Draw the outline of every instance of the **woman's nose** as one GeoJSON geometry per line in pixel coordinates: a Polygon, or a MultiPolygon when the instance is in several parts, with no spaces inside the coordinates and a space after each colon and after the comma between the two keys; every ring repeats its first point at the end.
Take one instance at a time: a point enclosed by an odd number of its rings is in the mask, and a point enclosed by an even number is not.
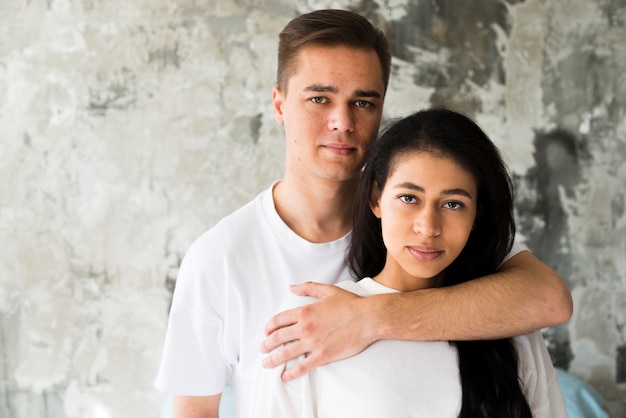
{"type": "Polygon", "coordinates": [[[425,208],[427,207],[421,209],[415,218],[413,228],[416,233],[421,235],[430,237],[437,236],[441,234],[441,222],[437,210],[433,208],[425,208]]]}

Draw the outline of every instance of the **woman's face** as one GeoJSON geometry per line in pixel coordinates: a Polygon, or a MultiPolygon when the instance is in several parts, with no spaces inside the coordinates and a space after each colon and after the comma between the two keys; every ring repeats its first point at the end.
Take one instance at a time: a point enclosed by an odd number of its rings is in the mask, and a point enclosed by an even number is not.
{"type": "Polygon", "coordinates": [[[383,240],[387,249],[386,263],[382,272],[374,279],[389,287],[403,291],[439,286],[441,277],[440,273],[456,259],[464,247],[473,228],[476,216],[477,198],[477,187],[473,175],[448,157],[426,152],[416,152],[404,155],[399,158],[389,176],[382,192],[374,189],[370,205],[373,212],[381,220],[383,240]]]}

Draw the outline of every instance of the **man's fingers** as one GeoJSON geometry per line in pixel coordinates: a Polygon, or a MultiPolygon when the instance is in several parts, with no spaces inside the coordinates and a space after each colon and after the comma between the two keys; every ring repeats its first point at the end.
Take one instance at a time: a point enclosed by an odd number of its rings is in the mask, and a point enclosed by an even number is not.
{"type": "Polygon", "coordinates": [[[284,371],[281,376],[282,381],[285,382],[295,379],[307,373],[311,370],[316,367],[315,361],[312,356],[309,356],[291,368],[284,371]]]}
{"type": "Polygon", "coordinates": [[[306,353],[303,350],[302,344],[298,341],[294,341],[293,343],[287,344],[282,347],[274,352],[270,355],[263,359],[262,364],[264,368],[272,368],[286,363],[290,360],[294,359],[301,355],[306,353]]]}
{"type": "MultiPolygon", "coordinates": [[[[308,308],[309,304],[319,301],[317,298],[302,298],[301,302],[301,306],[286,310],[275,315],[265,324],[265,331],[266,335],[270,335],[277,330],[282,328],[291,326],[298,323],[304,313],[306,316],[306,312],[311,308],[308,308]]],[[[329,293],[326,291],[318,291],[315,292],[324,294],[329,293]]],[[[304,286],[301,291],[307,291],[308,287],[304,286]]],[[[320,285],[324,287],[329,285],[320,285]]],[[[301,295],[306,297],[306,294],[301,295]]],[[[330,287],[336,287],[335,285],[330,287]]],[[[283,342],[290,341],[288,340],[283,342]]]]}
{"type": "Polygon", "coordinates": [[[363,328],[357,324],[363,317],[362,310],[355,310],[352,302],[362,300],[359,296],[335,286],[308,282],[290,287],[292,292],[306,299],[312,299],[306,304],[280,313],[271,318],[265,329],[267,335],[261,346],[261,353],[272,353],[263,360],[264,368],[271,368],[288,363],[288,368],[283,372],[282,379],[288,381],[301,376],[317,366],[348,357],[360,351],[370,342],[353,338],[356,331],[363,328]],[[297,362],[292,361],[300,358],[297,362]]]}
{"type": "Polygon", "coordinates": [[[265,328],[265,334],[268,335],[272,334],[281,329],[296,324],[298,320],[297,310],[298,308],[287,310],[279,313],[275,315],[266,323],[265,328]]]}
{"type": "Polygon", "coordinates": [[[327,284],[323,284],[314,282],[305,282],[299,284],[291,285],[290,288],[291,292],[297,295],[302,296],[310,296],[319,299],[321,299],[330,295],[341,289],[336,286],[327,284]]]}
{"type": "Polygon", "coordinates": [[[292,334],[296,331],[292,330],[293,325],[289,327],[280,328],[275,330],[269,335],[263,341],[260,349],[261,353],[268,353],[280,346],[295,340],[292,334]]]}
{"type": "MultiPolygon", "coordinates": [[[[305,354],[303,346],[297,342],[292,343],[294,344],[289,344],[274,353],[263,360],[263,367],[268,368],[273,368],[285,364],[290,360],[301,357],[305,354]]],[[[319,356],[305,355],[302,360],[295,364],[290,364],[290,368],[286,369],[281,375],[281,379],[285,382],[292,380],[304,375],[314,368],[320,365],[319,356]]]]}

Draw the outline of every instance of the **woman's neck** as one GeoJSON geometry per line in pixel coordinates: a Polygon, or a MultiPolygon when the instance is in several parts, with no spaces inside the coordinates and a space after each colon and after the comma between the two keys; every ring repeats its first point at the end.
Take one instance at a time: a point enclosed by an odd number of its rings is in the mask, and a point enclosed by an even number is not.
{"type": "Polygon", "coordinates": [[[413,276],[397,265],[390,265],[387,262],[382,271],[372,279],[385,286],[399,291],[406,292],[430,288],[441,287],[444,276],[444,271],[434,277],[428,278],[422,278],[413,276]]]}

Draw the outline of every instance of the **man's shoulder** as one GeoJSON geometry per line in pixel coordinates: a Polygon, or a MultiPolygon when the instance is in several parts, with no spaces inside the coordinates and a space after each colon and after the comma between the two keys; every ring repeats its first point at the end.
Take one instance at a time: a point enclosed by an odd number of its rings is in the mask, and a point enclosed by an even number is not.
{"type": "Polygon", "coordinates": [[[199,245],[208,244],[214,242],[223,244],[234,239],[238,239],[243,235],[248,236],[256,230],[264,220],[264,216],[263,201],[268,190],[264,190],[253,199],[233,212],[223,217],[213,226],[207,230],[196,239],[193,245],[199,245]]]}
{"type": "Polygon", "coordinates": [[[186,251],[181,263],[178,279],[190,276],[224,276],[224,272],[232,265],[250,262],[250,253],[243,250],[253,242],[263,241],[262,231],[266,228],[262,225],[264,216],[262,206],[264,191],[255,198],[222,219],[195,239],[186,251]]]}

